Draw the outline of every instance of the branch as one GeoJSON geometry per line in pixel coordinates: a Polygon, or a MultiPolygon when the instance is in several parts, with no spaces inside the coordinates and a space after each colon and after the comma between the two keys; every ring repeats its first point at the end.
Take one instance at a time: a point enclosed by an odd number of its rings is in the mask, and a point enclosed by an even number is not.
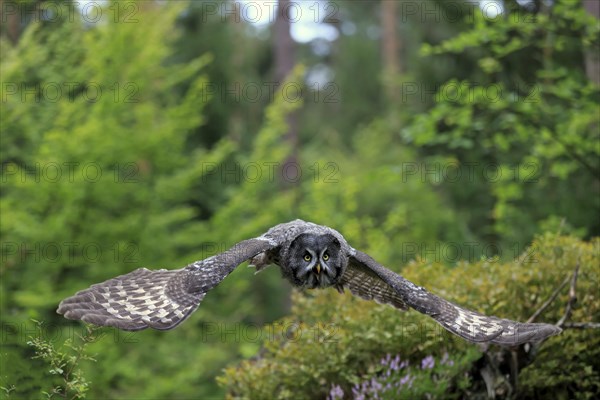
{"type": "MultiPolygon", "coordinates": [[[[502,348],[493,354],[489,353],[489,343],[483,344],[484,357],[483,362],[483,367],[478,369],[485,384],[488,397],[493,398],[496,394],[497,384],[503,376],[505,378],[501,380],[507,392],[510,399],[514,390],[515,394],[518,387],[518,375],[521,369],[533,362],[539,348],[548,338],[511,348],[502,348]],[[508,375],[499,371],[506,371],[508,366],[508,375]]],[[[579,329],[600,329],[600,322],[565,322],[571,317],[575,303],[577,302],[576,287],[580,266],[579,259],[574,269],[552,293],[548,299],[532,314],[526,323],[531,323],[543,313],[556,299],[564,288],[570,281],[569,295],[564,314],[555,325],[564,329],[570,328],[579,329]]]]}
{"type": "MultiPolygon", "coordinates": [[[[571,283],[569,293],[569,299],[566,306],[565,313],[555,325],[560,328],[565,328],[566,320],[571,316],[574,303],[577,301],[576,292],[576,285],[580,264],[579,259],[572,275],[566,278],[560,286],[555,290],[551,296],[532,316],[528,321],[529,322],[538,316],[555,299],[560,291],[570,279],[571,283]]],[[[536,343],[533,343],[529,353],[535,354],[539,348],[548,338],[546,338],[536,343]]]]}
{"type": "Polygon", "coordinates": [[[571,278],[569,274],[561,284],[560,286],[556,288],[552,294],[542,305],[539,309],[535,311],[533,315],[525,322],[527,323],[531,323],[544,312],[547,308],[556,298],[562,289],[564,288],[571,278]]]}
{"type": "Polygon", "coordinates": [[[576,284],[580,267],[580,263],[578,262],[572,275],[567,277],[561,284],[552,294],[548,300],[527,320],[527,323],[531,323],[536,318],[555,300],[559,293],[571,279],[571,285],[569,291],[569,299],[563,317],[555,325],[564,329],[600,329],[600,322],[565,322],[570,318],[574,304],[577,302],[576,289],[576,284]]]}
{"type": "Polygon", "coordinates": [[[550,129],[549,131],[551,135],[551,137],[564,147],[566,153],[582,165],[590,172],[592,176],[598,180],[600,180],[600,170],[590,164],[580,155],[574,150],[572,146],[562,141],[554,131],[550,129]]]}
{"type": "Polygon", "coordinates": [[[580,266],[579,260],[572,275],[571,283],[569,291],[569,299],[566,306],[564,315],[562,317],[555,325],[562,328],[567,320],[571,317],[573,307],[577,300],[576,291],[576,286],[578,274],[580,266]]]}
{"type": "Polygon", "coordinates": [[[567,322],[563,324],[563,328],[582,329],[600,329],[600,323],[596,322],[567,322]]]}

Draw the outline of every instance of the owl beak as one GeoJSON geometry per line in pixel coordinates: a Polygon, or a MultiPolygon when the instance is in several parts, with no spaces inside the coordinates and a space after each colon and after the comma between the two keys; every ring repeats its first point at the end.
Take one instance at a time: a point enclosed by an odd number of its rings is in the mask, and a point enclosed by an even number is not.
{"type": "Polygon", "coordinates": [[[319,273],[320,275],[321,270],[321,266],[320,263],[317,263],[316,267],[315,267],[318,275],[319,273]]]}

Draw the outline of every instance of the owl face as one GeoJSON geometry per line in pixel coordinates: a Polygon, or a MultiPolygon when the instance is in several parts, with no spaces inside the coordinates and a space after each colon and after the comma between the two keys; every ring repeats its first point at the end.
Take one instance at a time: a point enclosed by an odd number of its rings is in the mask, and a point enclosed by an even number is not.
{"type": "Polygon", "coordinates": [[[347,262],[346,258],[342,255],[340,243],[333,235],[305,233],[300,235],[292,242],[288,256],[287,264],[289,275],[288,277],[293,284],[297,286],[309,288],[324,288],[335,284],[341,276],[347,262]]]}

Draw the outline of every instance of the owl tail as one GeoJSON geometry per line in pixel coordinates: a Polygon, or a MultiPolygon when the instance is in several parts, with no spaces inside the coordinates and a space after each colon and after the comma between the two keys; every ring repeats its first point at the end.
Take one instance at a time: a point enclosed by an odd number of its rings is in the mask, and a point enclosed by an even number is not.
{"type": "Polygon", "coordinates": [[[116,327],[125,330],[135,331],[144,329],[149,327],[163,330],[172,329],[188,317],[198,306],[205,293],[195,294],[188,293],[185,289],[186,281],[186,274],[184,270],[160,270],[152,271],[144,268],[140,268],[130,273],[91,286],[62,301],[56,311],[68,319],[81,320],[95,325],[116,327]]]}

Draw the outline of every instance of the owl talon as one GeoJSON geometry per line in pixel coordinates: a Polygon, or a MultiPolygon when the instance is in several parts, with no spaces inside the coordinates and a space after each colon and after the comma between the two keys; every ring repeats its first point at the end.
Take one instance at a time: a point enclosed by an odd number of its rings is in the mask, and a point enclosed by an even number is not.
{"type": "Polygon", "coordinates": [[[249,263],[248,267],[253,267],[256,269],[255,274],[257,274],[272,264],[265,253],[260,253],[252,258],[249,263]]]}

